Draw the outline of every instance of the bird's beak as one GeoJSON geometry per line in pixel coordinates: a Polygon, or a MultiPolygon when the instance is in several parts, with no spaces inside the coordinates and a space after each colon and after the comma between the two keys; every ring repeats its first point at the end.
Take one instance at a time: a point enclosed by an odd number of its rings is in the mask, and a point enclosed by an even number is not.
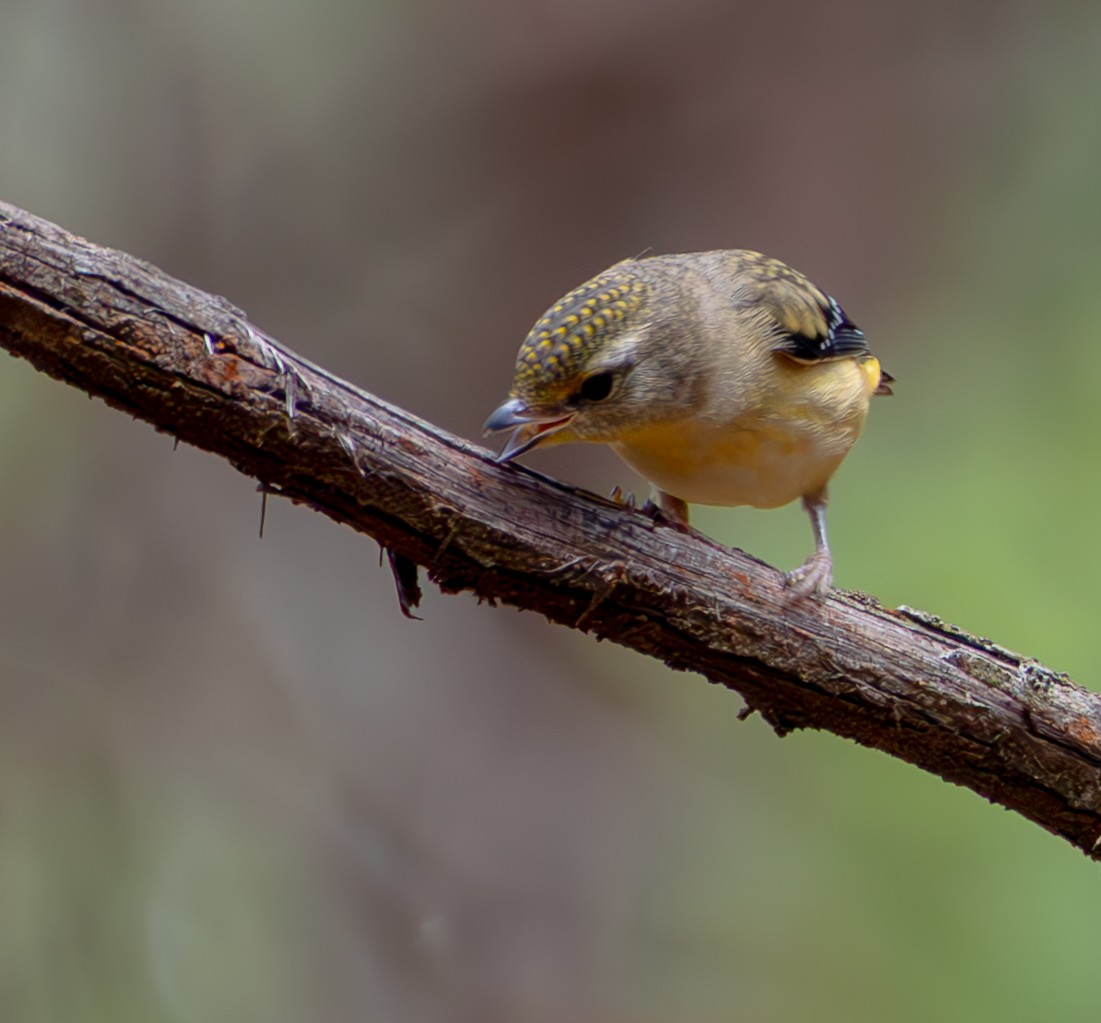
{"type": "Polygon", "coordinates": [[[498,464],[508,462],[532,448],[567,426],[574,417],[573,413],[563,416],[548,416],[532,411],[517,397],[506,401],[493,412],[484,425],[483,430],[486,434],[512,428],[512,432],[497,458],[498,464]]]}

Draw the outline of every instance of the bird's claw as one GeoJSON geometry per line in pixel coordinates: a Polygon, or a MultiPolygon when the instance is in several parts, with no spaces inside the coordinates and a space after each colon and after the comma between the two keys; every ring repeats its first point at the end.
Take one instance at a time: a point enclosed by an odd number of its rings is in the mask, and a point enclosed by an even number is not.
{"type": "Polygon", "coordinates": [[[825,595],[832,587],[832,558],[828,552],[820,550],[810,555],[802,566],[784,575],[784,587],[793,590],[796,594],[807,597],[825,595]]]}
{"type": "Polygon", "coordinates": [[[638,509],[657,525],[664,526],[694,536],[703,536],[689,524],[686,515],[682,515],[677,507],[669,507],[660,501],[656,501],[648,498],[638,509]]]}
{"type": "Polygon", "coordinates": [[[622,506],[633,511],[637,506],[634,493],[629,491],[625,491],[621,486],[617,485],[611,490],[610,499],[617,504],[622,506]]]}
{"type": "Polygon", "coordinates": [[[649,498],[639,504],[634,493],[625,490],[617,485],[611,490],[610,499],[620,506],[632,511],[638,511],[656,524],[693,532],[688,526],[687,522],[673,510],[668,509],[659,502],[649,498]]]}

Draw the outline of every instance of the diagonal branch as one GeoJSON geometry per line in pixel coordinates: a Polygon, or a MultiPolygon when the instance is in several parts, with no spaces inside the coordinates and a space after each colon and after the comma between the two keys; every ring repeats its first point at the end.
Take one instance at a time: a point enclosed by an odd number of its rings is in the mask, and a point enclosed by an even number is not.
{"type": "Polygon", "coordinates": [[[415,562],[445,592],[472,590],[481,597],[540,612],[551,620],[605,637],[737,691],[781,733],[803,727],[826,729],[897,756],[1017,811],[1101,860],[1101,698],[1033,661],[909,609],[889,610],[858,594],[836,594],[825,600],[801,600],[782,589],[779,573],[737,550],[653,522],[645,515],[514,466],[498,467],[486,453],[332,376],[264,335],[223,299],[203,293],[126,254],[93,245],[25,212],[0,203],[0,344],[40,369],[201,448],[220,454],[264,486],[371,536],[390,551],[404,605],[416,603],[415,562]]]}

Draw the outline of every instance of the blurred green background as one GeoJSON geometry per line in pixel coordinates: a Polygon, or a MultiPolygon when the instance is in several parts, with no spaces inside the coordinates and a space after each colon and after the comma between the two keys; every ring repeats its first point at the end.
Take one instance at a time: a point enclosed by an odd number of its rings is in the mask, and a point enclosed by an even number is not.
{"type": "MultiPolygon", "coordinates": [[[[735,695],[529,616],[429,593],[421,623],[404,621],[373,543],[306,511],[273,501],[261,542],[255,488],[230,468],[6,359],[0,365],[0,1011],[3,1021],[416,1021],[426,1023],[1096,1020],[1101,981],[1097,866],[1030,823],[906,765],[823,734],[776,739],[757,717],[739,724],[735,695]]],[[[841,299],[899,382],[835,481],[830,517],[839,584],[930,610],[1093,684],[1098,667],[1097,282],[1101,267],[1101,6],[1077,3],[732,3],[727,0],[426,0],[409,4],[344,0],[4,0],[0,23],[0,197],[228,297],[295,350],[440,425],[472,439],[507,387],[516,348],[532,322],[559,294],[626,254],[746,246],[785,258],[841,299]]],[[[803,560],[812,538],[796,506],[779,512],[700,510],[699,526],[786,569],[803,560]]],[[[531,456],[532,466],[599,491],[638,484],[606,451],[570,448],[531,456]]]]}

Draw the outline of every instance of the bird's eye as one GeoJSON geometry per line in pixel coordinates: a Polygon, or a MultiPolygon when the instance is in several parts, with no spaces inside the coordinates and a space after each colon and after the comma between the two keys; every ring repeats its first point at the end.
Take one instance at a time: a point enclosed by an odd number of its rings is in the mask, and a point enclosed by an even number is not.
{"type": "Polygon", "coordinates": [[[592,374],[583,380],[576,394],[577,399],[588,402],[599,402],[605,400],[611,395],[615,379],[612,371],[603,371],[592,374]]]}

